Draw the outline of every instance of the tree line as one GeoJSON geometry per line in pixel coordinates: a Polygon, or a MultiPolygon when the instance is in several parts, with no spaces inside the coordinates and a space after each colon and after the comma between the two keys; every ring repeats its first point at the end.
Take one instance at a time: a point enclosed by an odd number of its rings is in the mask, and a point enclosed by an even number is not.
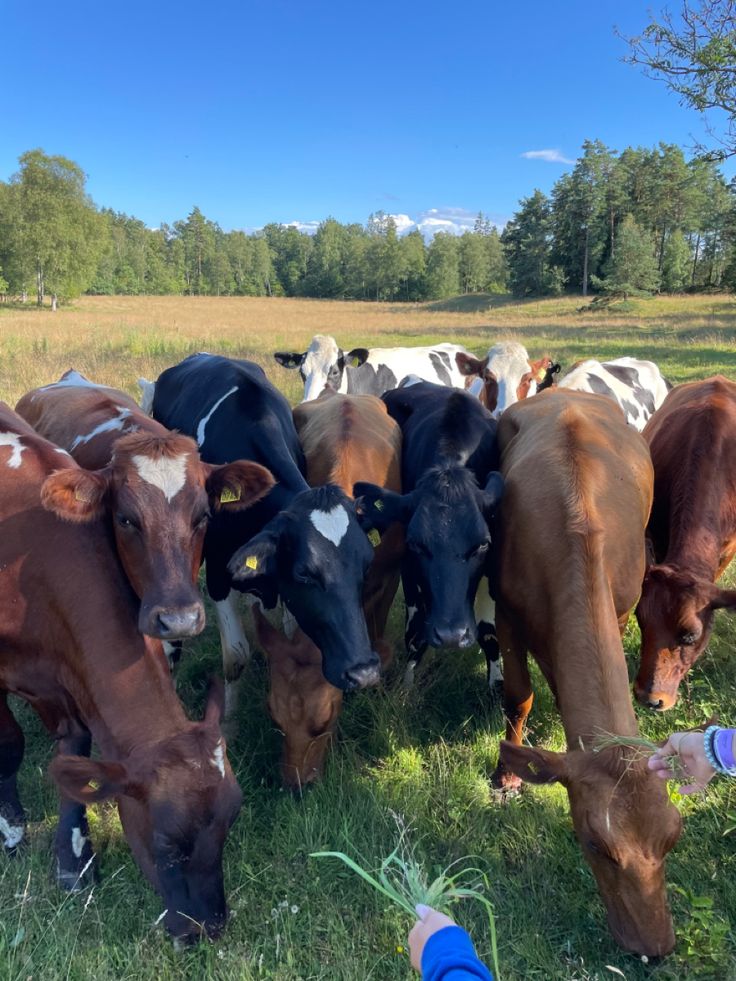
{"type": "Polygon", "coordinates": [[[20,156],[18,172],[0,186],[0,294],[58,301],[84,294],[280,295],[369,300],[422,301],[481,291],[530,296],[553,295],[564,291],[609,294],[736,286],[736,212],[734,192],[713,161],[686,160],[679,147],[663,144],[654,149],[628,148],[619,154],[597,141],[585,143],[576,165],[555,184],[549,197],[538,190],[524,200],[502,233],[480,212],[472,229],[458,236],[439,232],[427,243],[418,229],[399,237],[394,218],[381,212],[371,215],[365,225],[326,218],[312,236],[294,226],[272,223],[257,232],[225,231],[194,207],[186,219],[152,230],[137,218],[96,206],[87,193],[85,174],[76,162],[35,149],[20,156]]]}

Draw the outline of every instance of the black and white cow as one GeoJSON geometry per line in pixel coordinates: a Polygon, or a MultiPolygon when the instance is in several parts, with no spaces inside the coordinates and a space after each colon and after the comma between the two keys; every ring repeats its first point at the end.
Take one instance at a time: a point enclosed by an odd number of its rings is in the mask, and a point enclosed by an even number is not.
{"type": "Polygon", "coordinates": [[[429,347],[357,348],[345,353],[332,336],[316,335],[305,353],[276,352],[273,357],[284,367],[292,369],[298,368],[305,385],[303,402],[317,398],[327,384],[339,393],[380,395],[397,387],[402,378],[412,373],[426,380],[450,387],[465,388],[465,379],[456,364],[456,353],[469,353],[462,346],[444,343],[429,347]]]}
{"type": "Polygon", "coordinates": [[[622,410],[628,423],[639,431],[643,430],[646,423],[666,397],[672,386],[664,379],[657,365],[650,361],[623,357],[603,363],[592,358],[578,363],[560,380],[559,387],[603,395],[616,401],[622,410]]]}
{"type": "MultiPolygon", "coordinates": [[[[230,514],[216,513],[209,522],[204,549],[208,590],[215,603],[223,648],[226,682],[235,683],[250,655],[232,588],[257,595],[270,608],[280,597],[305,633],[322,651],[324,676],[342,691],[377,683],[379,676],[379,658],[370,645],[361,600],[364,577],[374,552],[356,517],[354,502],[333,484],[311,490],[304,477],[305,465],[289,404],[255,363],[198,353],[162,373],[156,383],[152,415],[165,425],[195,437],[203,460],[210,462],[243,459],[259,462],[270,470],[277,483],[254,507],[230,514]]],[[[227,686],[228,710],[232,708],[236,689],[227,686]]]]}
{"type": "Polygon", "coordinates": [[[461,353],[456,355],[457,369],[466,377],[467,390],[478,398],[497,420],[509,405],[532,396],[553,384],[555,374],[560,371],[560,366],[547,356],[532,362],[525,347],[516,341],[502,341],[493,345],[483,359],[461,353]]]}
{"type": "Polygon", "coordinates": [[[491,531],[493,513],[502,495],[503,481],[497,467],[496,424],[487,410],[471,395],[426,382],[418,382],[383,395],[389,413],[402,427],[402,495],[363,482],[353,487],[364,526],[382,530],[397,520],[406,527],[406,551],[401,570],[407,613],[405,640],[412,669],[428,646],[462,648],[470,646],[477,638],[488,658],[498,663],[493,611],[480,616],[477,628],[474,604],[477,594],[490,603],[487,585],[478,590],[480,579],[491,571],[491,531]]]}

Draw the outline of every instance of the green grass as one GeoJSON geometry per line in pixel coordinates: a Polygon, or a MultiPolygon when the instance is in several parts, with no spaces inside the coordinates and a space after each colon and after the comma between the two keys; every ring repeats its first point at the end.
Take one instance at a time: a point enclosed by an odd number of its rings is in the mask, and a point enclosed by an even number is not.
{"type": "MultiPolygon", "coordinates": [[[[395,811],[408,824],[417,860],[431,879],[465,855],[489,877],[502,980],[611,978],[644,979],[736,979],[736,831],[723,835],[736,821],[736,781],[717,780],[705,797],[679,799],[686,831],[668,861],[668,880],[678,940],[676,952],[657,966],[645,965],[613,944],[593,880],[572,832],[564,789],[527,787],[520,797],[502,802],[488,788],[503,724],[499,705],[485,691],[483,658],[474,652],[428,654],[411,693],[400,688],[401,651],[385,688],[348,697],[324,782],[298,801],[278,788],[279,743],[265,708],[267,670],[257,654],[245,678],[237,736],[227,750],[244,792],[243,810],[225,846],[226,889],[234,915],[221,941],[176,955],[156,921],[163,907],[133,864],[112,805],[91,809],[91,823],[102,874],[91,895],[63,898],[52,883],[51,845],[56,819],[56,795],[45,774],[53,746],[32,711],[14,699],[28,741],[20,788],[31,823],[28,843],[14,860],[0,860],[0,979],[251,979],[406,979],[412,976],[405,945],[411,918],[336,861],[309,859],[310,852],[339,849],[375,873],[396,843],[395,811]]],[[[654,358],[673,382],[720,372],[736,379],[736,302],[721,296],[635,301],[633,313],[578,314],[579,297],[516,305],[502,298],[460,298],[452,304],[418,307],[282,301],[84,300],[56,321],[51,313],[0,311],[0,396],[13,403],[26,388],[49,381],[71,364],[100,380],[133,390],[137,373],[152,374],[198,347],[257,357],[294,400],[299,396],[298,376],[276,368],[269,351],[305,344],[318,329],[336,333],[344,345],[457,339],[479,352],[498,336],[520,337],[536,356],[547,351],[566,364],[584,356],[629,354],[654,358]]],[[[677,708],[661,717],[638,710],[642,734],[654,740],[718,714],[724,723],[736,724],[736,621],[719,612],[710,650],[692,671],[677,708]]],[[[193,716],[201,714],[208,676],[220,669],[217,635],[212,616],[205,634],[188,646],[178,674],[179,692],[193,716]]],[[[536,701],[530,719],[530,741],[558,750],[565,743],[551,695],[535,671],[536,701]]],[[[490,963],[491,945],[485,911],[469,901],[456,907],[458,919],[470,929],[482,956],[490,963]]],[[[633,621],[624,640],[634,675],[638,633],[633,621]]],[[[402,610],[397,600],[391,618],[392,637],[400,639],[402,610]]]]}

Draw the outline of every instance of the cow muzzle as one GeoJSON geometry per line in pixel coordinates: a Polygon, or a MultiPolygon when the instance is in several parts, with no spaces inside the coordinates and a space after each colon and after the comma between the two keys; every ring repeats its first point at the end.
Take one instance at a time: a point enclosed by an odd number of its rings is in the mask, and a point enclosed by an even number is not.
{"type": "Polygon", "coordinates": [[[202,632],[205,625],[204,605],[200,601],[189,606],[172,608],[166,607],[154,607],[147,611],[141,610],[141,615],[139,619],[139,628],[141,632],[161,640],[171,641],[195,636],[202,632]]]}

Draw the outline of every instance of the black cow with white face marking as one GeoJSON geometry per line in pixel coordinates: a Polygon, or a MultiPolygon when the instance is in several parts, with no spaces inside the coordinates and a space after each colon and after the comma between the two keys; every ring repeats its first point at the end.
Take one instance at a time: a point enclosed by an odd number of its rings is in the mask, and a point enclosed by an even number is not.
{"type": "Polygon", "coordinates": [[[361,602],[364,578],[373,550],[357,521],[354,502],[335,486],[311,489],[304,478],[305,465],[288,402],[266,378],[262,369],[251,362],[198,353],[162,373],[156,384],[152,415],[164,424],[196,438],[202,459],[208,462],[243,459],[259,462],[270,470],[278,483],[254,507],[232,514],[216,513],[209,524],[204,549],[208,590],[215,603],[222,642],[228,711],[233,708],[234,685],[251,653],[235,605],[232,588],[259,596],[268,607],[281,598],[306,634],[322,651],[324,677],[344,691],[378,682],[379,658],[371,649],[361,602]]]}
{"type": "Polygon", "coordinates": [[[406,493],[399,495],[363,482],[354,487],[362,522],[381,531],[395,520],[406,527],[406,556],[401,569],[407,612],[405,643],[412,660],[417,662],[427,647],[469,647],[478,635],[485,653],[497,660],[498,652],[493,623],[484,623],[482,632],[477,630],[474,604],[481,577],[490,574],[493,515],[502,495],[503,481],[497,470],[496,424],[487,410],[472,395],[424,382],[387,393],[384,397],[389,413],[402,427],[402,484],[406,493]]]}
{"type": "Polygon", "coordinates": [[[469,354],[464,348],[456,344],[442,343],[431,347],[355,348],[348,352],[342,350],[332,336],[316,335],[305,352],[275,352],[274,357],[282,367],[299,370],[305,385],[303,401],[315,400],[327,384],[339,393],[380,395],[395,388],[406,375],[413,374],[423,379],[451,387],[465,388],[465,378],[456,364],[456,353],[469,354]]]}

